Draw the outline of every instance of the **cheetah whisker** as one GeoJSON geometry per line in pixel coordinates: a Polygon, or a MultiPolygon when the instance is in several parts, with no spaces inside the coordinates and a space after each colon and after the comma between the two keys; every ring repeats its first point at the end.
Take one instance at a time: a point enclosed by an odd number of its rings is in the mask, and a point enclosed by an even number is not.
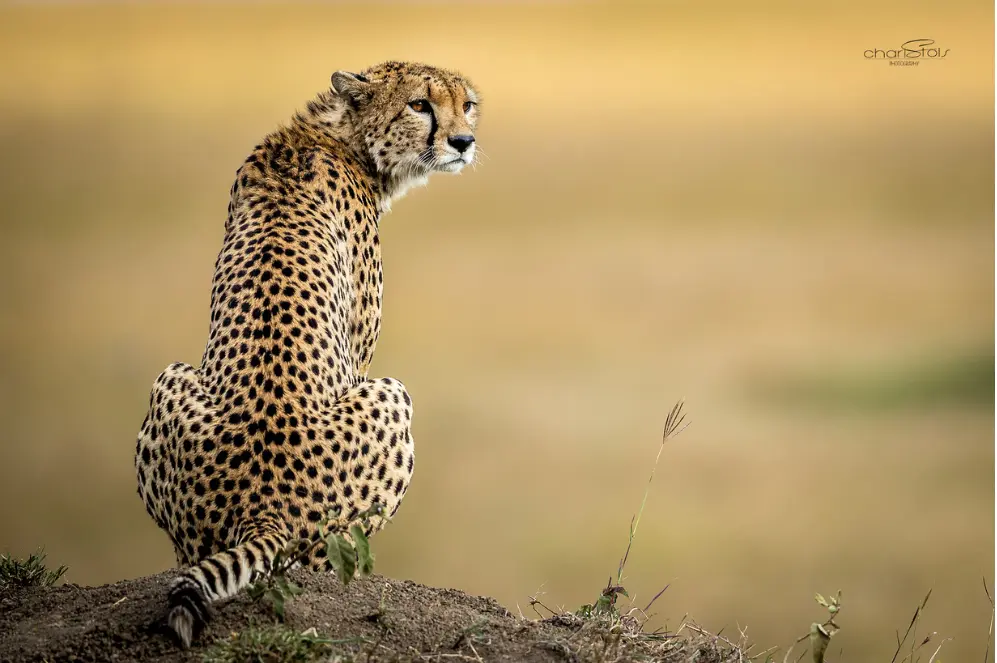
{"type": "Polygon", "coordinates": [[[478,156],[484,157],[485,159],[489,160],[492,158],[480,146],[476,144],[475,151],[475,157],[474,162],[478,161],[478,156]]]}

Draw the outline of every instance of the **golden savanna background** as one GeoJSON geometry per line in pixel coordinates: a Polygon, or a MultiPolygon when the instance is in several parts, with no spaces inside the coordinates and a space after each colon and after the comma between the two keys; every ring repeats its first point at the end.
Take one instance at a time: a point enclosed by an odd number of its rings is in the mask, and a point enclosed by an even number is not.
{"type": "Polygon", "coordinates": [[[157,572],[173,565],[172,549],[135,494],[132,453],[152,382],[170,361],[198,362],[206,339],[210,281],[234,171],[256,143],[328,83],[331,73],[396,58],[461,69],[482,90],[481,163],[458,177],[440,176],[396,205],[381,223],[386,282],[383,327],[372,374],[399,377],[414,395],[417,472],[398,519],[373,541],[380,573],[495,596],[514,611],[542,586],[544,604],[573,608],[594,599],[623,554],[671,404],[684,397],[691,426],[663,450],[624,580],[641,606],[667,583],[655,620],[677,628],[686,612],[712,630],[744,628],[759,646],[788,645],[822,614],[812,595],[844,590],[837,646],[849,660],[887,660],[923,594],[934,588],[922,628],[950,637],[946,660],[974,660],[985,650],[989,609],[982,585],[994,576],[994,13],[990,2],[614,2],[596,3],[26,3],[0,5],[0,549],[23,555],[42,544],[72,582],[93,584],[157,572]],[[909,39],[933,39],[947,56],[905,67],[863,57],[867,49],[895,49],[909,39]]]}

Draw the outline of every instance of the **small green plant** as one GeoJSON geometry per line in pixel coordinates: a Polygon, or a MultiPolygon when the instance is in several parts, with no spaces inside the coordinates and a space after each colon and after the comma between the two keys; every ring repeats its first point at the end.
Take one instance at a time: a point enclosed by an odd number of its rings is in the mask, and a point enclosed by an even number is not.
{"type": "Polygon", "coordinates": [[[247,591],[252,601],[258,601],[265,598],[272,604],[274,612],[282,622],[285,616],[285,604],[287,600],[304,592],[301,587],[287,579],[286,572],[292,565],[286,565],[284,558],[284,551],[280,551],[275,559],[273,569],[263,577],[250,586],[247,591]]]}
{"type": "MultiPolygon", "coordinates": [[[[814,663],[825,663],[825,654],[831,638],[840,628],[835,620],[841,609],[841,590],[834,595],[827,599],[819,593],[815,593],[815,601],[828,611],[828,619],[821,623],[816,622],[812,624],[810,630],[798,639],[789,647],[784,656],[783,661],[787,662],[795,659],[790,659],[790,655],[795,647],[805,640],[808,640],[808,648],[811,652],[814,663]]],[[[766,659],[767,663],[775,660],[771,655],[766,659]]],[[[806,653],[806,648],[797,660],[801,660],[806,653]]]]}
{"type": "Polygon", "coordinates": [[[67,572],[67,566],[61,566],[54,570],[48,569],[44,563],[46,555],[40,548],[37,552],[30,554],[26,561],[14,557],[8,553],[0,554],[0,591],[13,587],[52,586],[67,572]]]}
{"type": "Polygon", "coordinates": [[[233,633],[229,639],[220,641],[210,648],[203,656],[204,663],[243,663],[248,662],[271,663],[308,663],[319,660],[336,661],[341,659],[331,658],[333,645],[363,642],[362,638],[335,640],[320,637],[313,627],[303,633],[298,633],[281,625],[274,625],[263,627],[252,625],[239,633],[233,633]]]}
{"type": "Polygon", "coordinates": [[[841,589],[828,600],[819,593],[815,594],[815,601],[828,611],[828,619],[822,623],[813,622],[809,635],[811,652],[815,663],[824,663],[825,654],[831,638],[840,628],[834,621],[841,608],[841,589]]]}
{"type": "Polygon", "coordinates": [[[341,509],[330,511],[323,520],[318,523],[319,540],[295,539],[276,555],[270,571],[249,587],[248,593],[255,602],[265,598],[271,603],[278,618],[284,620],[286,601],[302,593],[302,589],[287,578],[287,572],[302,562],[311,558],[312,553],[324,546],[326,558],[344,584],[348,584],[358,572],[365,577],[373,573],[374,559],[365,530],[373,516],[387,519],[383,506],[375,502],[371,507],[359,513],[347,528],[329,528],[330,523],[340,516],[341,509]],[[343,535],[349,533],[349,538],[343,535]]]}

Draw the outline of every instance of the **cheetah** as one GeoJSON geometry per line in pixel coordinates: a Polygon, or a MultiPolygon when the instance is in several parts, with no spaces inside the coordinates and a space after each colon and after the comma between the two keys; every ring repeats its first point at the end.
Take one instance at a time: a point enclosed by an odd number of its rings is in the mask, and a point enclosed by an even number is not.
{"type": "MultiPolygon", "coordinates": [[[[456,173],[475,161],[479,95],[460,73],[418,63],[386,62],[358,73],[336,71],[329,86],[260,143],[238,169],[231,190],[224,236],[212,279],[209,338],[199,368],[175,362],[156,378],[134,453],[139,495],[155,522],[170,536],[181,571],[169,590],[166,622],[185,649],[196,639],[209,618],[210,604],[233,596],[272,566],[276,554],[297,538],[318,541],[320,521],[330,512],[340,514],[332,524],[345,529],[376,502],[389,517],[397,511],[413,476],[412,400],[401,381],[367,377],[380,328],[383,285],[378,223],[393,202],[436,172],[456,173]]],[[[316,570],[331,570],[320,545],[303,562],[316,570]]],[[[383,528],[386,518],[375,516],[367,522],[368,536],[383,528]]]]}

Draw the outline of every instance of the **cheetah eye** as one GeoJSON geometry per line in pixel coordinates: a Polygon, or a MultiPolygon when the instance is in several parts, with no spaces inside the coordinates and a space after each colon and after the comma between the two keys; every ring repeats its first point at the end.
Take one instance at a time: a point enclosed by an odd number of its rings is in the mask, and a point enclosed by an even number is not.
{"type": "Polygon", "coordinates": [[[474,102],[469,101],[465,101],[463,105],[463,110],[466,114],[467,113],[476,105],[474,102]]]}
{"type": "Polygon", "coordinates": [[[430,111],[430,106],[428,101],[424,100],[415,100],[408,104],[410,108],[417,112],[421,113],[425,113],[430,111]]]}

